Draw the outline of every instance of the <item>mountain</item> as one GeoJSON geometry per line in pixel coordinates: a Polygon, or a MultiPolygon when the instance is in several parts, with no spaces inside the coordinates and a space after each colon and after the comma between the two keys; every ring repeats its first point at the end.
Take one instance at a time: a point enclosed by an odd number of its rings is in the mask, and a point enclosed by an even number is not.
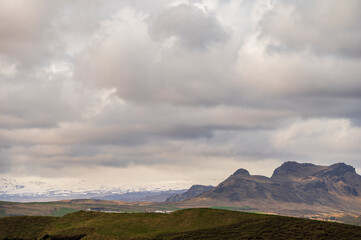
{"type": "Polygon", "coordinates": [[[339,163],[328,166],[320,166],[308,163],[286,162],[276,169],[270,178],[264,176],[252,175],[245,169],[238,170],[215,188],[188,200],[184,204],[195,204],[199,205],[216,204],[239,206],[249,206],[269,212],[273,212],[281,214],[286,214],[288,213],[279,211],[289,211],[288,215],[303,208],[306,211],[320,211],[325,213],[330,211],[351,212],[357,214],[361,214],[361,176],[356,173],[353,167],[343,163],[339,163]]]}
{"type": "Polygon", "coordinates": [[[16,180],[12,179],[8,179],[3,177],[1,178],[0,179],[0,195],[10,191],[14,191],[19,189],[23,189],[25,187],[22,185],[18,184],[16,180]]]}
{"type": "Polygon", "coordinates": [[[135,185],[109,185],[91,182],[80,179],[62,181],[58,180],[48,181],[42,181],[38,179],[17,179],[5,177],[0,177],[0,201],[30,202],[41,201],[55,201],[67,199],[80,199],[78,198],[130,201],[157,201],[155,202],[164,201],[169,197],[175,194],[185,192],[189,184],[185,182],[176,183],[170,182],[152,182],[142,183],[135,185]]]}
{"type": "Polygon", "coordinates": [[[177,194],[170,197],[165,200],[168,202],[180,202],[197,196],[205,192],[212,190],[215,187],[213,186],[195,185],[193,185],[190,189],[183,193],[177,194]]]}
{"type": "MultiPolygon", "coordinates": [[[[162,202],[169,199],[170,198],[177,195],[181,195],[186,191],[184,190],[169,190],[165,191],[148,191],[130,192],[119,194],[114,194],[108,195],[101,197],[96,197],[103,200],[113,200],[129,202],[162,202]]],[[[201,192],[202,193],[205,191],[201,192]]]]}

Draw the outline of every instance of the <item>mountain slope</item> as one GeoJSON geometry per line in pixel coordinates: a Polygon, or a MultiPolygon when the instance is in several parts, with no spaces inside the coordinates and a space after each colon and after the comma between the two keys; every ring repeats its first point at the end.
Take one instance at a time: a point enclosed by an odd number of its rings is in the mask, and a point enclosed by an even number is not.
{"type": "Polygon", "coordinates": [[[244,169],[238,170],[215,188],[196,197],[189,200],[187,203],[195,203],[199,204],[203,203],[212,202],[224,203],[236,205],[264,205],[267,210],[271,208],[266,206],[272,206],[295,208],[302,206],[309,209],[316,209],[322,207],[327,207],[339,210],[351,210],[357,213],[361,213],[361,176],[356,173],[353,167],[343,163],[339,163],[329,166],[319,166],[312,164],[303,164],[295,162],[287,162],[275,170],[271,178],[263,176],[250,175],[248,171],[244,169]]]}
{"type": "Polygon", "coordinates": [[[205,192],[212,190],[215,187],[211,186],[197,185],[193,185],[190,189],[183,193],[177,194],[174,195],[166,199],[166,202],[177,202],[184,201],[193,197],[195,197],[205,192]]]}
{"type": "Polygon", "coordinates": [[[148,191],[130,192],[119,194],[113,194],[100,197],[96,197],[95,199],[110,200],[122,201],[131,202],[162,202],[173,196],[181,194],[185,192],[187,190],[169,190],[165,191],[148,191]]]}

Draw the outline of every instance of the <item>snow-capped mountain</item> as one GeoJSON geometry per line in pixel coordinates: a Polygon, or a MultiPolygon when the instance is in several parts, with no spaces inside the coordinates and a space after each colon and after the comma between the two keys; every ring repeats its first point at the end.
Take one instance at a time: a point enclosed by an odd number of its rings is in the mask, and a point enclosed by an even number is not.
{"type": "Polygon", "coordinates": [[[23,189],[24,187],[24,185],[19,185],[14,179],[0,178],[0,195],[2,194],[6,194],[6,193],[15,191],[19,189],[23,189]]]}
{"type": "Polygon", "coordinates": [[[68,199],[87,198],[100,198],[132,192],[162,192],[170,190],[170,189],[175,190],[187,189],[191,184],[185,181],[183,182],[151,182],[144,184],[138,184],[134,186],[125,185],[109,186],[102,184],[93,184],[95,183],[84,180],[77,180],[73,181],[65,180],[54,180],[51,182],[47,182],[37,179],[18,179],[2,177],[0,179],[0,200],[5,201],[27,202],[28,201],[51,201],[68,199]]]}

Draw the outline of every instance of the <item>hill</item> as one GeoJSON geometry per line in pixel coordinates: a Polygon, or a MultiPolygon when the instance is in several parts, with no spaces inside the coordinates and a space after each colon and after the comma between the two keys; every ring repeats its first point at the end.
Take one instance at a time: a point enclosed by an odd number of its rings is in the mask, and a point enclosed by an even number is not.
{"type": "Polygon", "coordinates": [[[191,188],[186,191],[186,192],[173,195],[166,199],[167,202],[178,202],[186,200],[199,195],[205,192],[212,190],[215,187],[211,186],[197,185],[193,185],[191,188]]]}
{"type": "Polygon", "coordinates": [[[174,212],[170,214],[143,213],[119,214],[80,211],[66,215],[60,218],[54,217],[10,217],[0,218],[0,239],[100,239],[281,239],[361,239],[361,227],[331,222],[325,222],[305,219],[230,211],[211,209],[188,209],[174,212]]]}
{"type": "Polygon", "coordinates": [[[59,217],[72,212],[89,209],[98,211],[133,212],[144,212],[167,211],[180,209],[172,203],[163,203],[141,202],[128,202],[104,200],[86,199],[76,199],[74,200],[68,200],[49,202],[33,202],[27,203],[5,202],[0,202],[0,217],[11,216],[54,216],[59,217]]]}
{"type": "Polygon", "coordinates": [[[181,194],[185,192],[187,190],[169,190],[165,191],[148,191],[130,192],[119,194],[112,194],[104,196],[97,197],[92,199],[113,200],[119,201],[134,202],[162,202],[175,195],[181,194]]]}
{"type": "Polygon", "coordinates": [[[360,215],[361,211],[361,176],[356,173],[353,167],[343,163],[339,163],[328,166],[319,166],[307,163],[303,164],[295,162],[286,162],[274,171],[273,175],[269,178],[264,176],[252,175],[245,169],[238,170],[215,188],[189,200],[185,201],[186,205],[206,205],[219,204],[233,206],[246,206],[263,211],[286,215],[296,215],[328,213],[348,213],[360,215]]]}

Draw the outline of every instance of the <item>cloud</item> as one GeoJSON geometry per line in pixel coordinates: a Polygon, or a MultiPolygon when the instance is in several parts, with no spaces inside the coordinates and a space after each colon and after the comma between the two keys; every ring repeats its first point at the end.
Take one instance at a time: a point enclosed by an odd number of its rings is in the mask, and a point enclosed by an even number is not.
{"type": "Polygon", "coordinates": [[[285,96],[293,98],[309,96],[322,97],[333,97],[337,98],[342,97],[348,98],[353,97],[358,97],[361,87],[358,77],[361,62],[357,60],[316,56],[308,53],[296,55],[291,55],[279,53],[269,54],[263,54],[268,44],[261,41],[256,43],[259,47],[256,52],[246,49],[251,47],[252,43],[239,51],[239,71],[245,81],[240,83],[252,90],[251,94],[258,94],[279,97],[285,96]]]}
{"type": "Polygon", "coordinates": [[[307,160],[331,163],[335,161],[349,161],[357,164],[358,157],[361,151],[357,143],[361,140],[361,128],[357,126],[352,125],[350,121],[346,119],[310,119],[308,120],[298,121],[289,126],[282,128],[275,132],[272,139],[275,146],[279,149],[286,152],[290,152],[298,155],[302,158],[306,158],[307,160]]]}
{"type": "Polygon", "coordinates": [[[358,23],[361,19],[361,4],[358,0],[344,1],[339,0],[299,1],[292,1],[292,2],[280,0],[281,1],[275,1],[272,10],[267,15],[263,21],[261,27],[263,37],[271,39],[272,43],[269,47],[270,50],[277,51],[309,51],[321,54],[332,55],[337,55],[360,58],[361,54],[361,46],[358,44],[361,40],[361,28],[358,23]]]}
{"type": "MultiPolygon", "coordinates": [[[[235,97],[229,94],[228,89],[219,88],[220,81],[224,81],[224,87],[230,86],[229,80],[233,72],[231,62],[234,58],[234,52],[230,49],[226,51],[222,48],[215,47],[205,51],[194,52],[188,49],[179,48],[171,44],[168,40],[158,41],[153,40],[149,34],[147,15],[132,8],[122,8],[111,20],[103,22],[102,26],[95,36],[91,44],[77,60],[76,78],[95,82],[102,87],[116,88],[119,96],[122,100],[142,103],[162,103],[166,102],[180,104],[211,104],[235,97]],[[219,62],[220,55],[224,57],[224,61],[219,62]]],[[[186,7],[190,12],[194,9],[186,7]]]]}
{"type": "Polygon", "coordinates": [[[53,17],[56,13],[57,6],[61,6],[57,3],[51,3],[42,0],[38,1],[32,1],[15,0],[13,1],[6,1],[2,2],[2,6],[0,12],[0,51],[2,56],[10,59],[23,67],[29,67],[35,64],[43,63],[58,46],[54,33],[51,29],[51,26],[53,17]]]}
{"type": "Polygon", "coordinates": [[[205,49],[210,44],[222,43],[228,39],[228,34],[224,27],[219,22],[215,16],[207,11],[203,11],[196,6],[182,4],[177,6],[168,8],[164,10],[159,14],[152,17],[150,27],[151,36],[155,39],[169,39],[173,37],[180,41],[183,45],[192,49],[205,49]]]}
{"type": "Polygon", "coordinates": [[[25,71],[25,73],[21,71],[8,77],[0,77],[0,83],[2,87],[0,90],[0,129],[35,128],[52,128],[57,126],[62,122],[80,120],[84,106],[89,104],[94,97],[90,95],[91,89],[82,89],[80,84],[72,81],[72,67],[69,62],[57,61],[52,61],[47,65],[37,71],[31,72],[25,71]]]}
{"type": "Polygon", "coordinates": [[[359,142],[359,132],[361,96],[359,46],[359,3],[355,1],[342,2],[334,0],[328,1],[228,1],[204,0],[180,1],[157,0],[150,3],[143,1],[108,1],[106,5],[97,0],[90,1],[63,1],[56,4],[40,1],[13,1],[0,10],[0,16],[7,16],[9,21],[1,21],[0,36],[0,165],[3,172],[9,174],[71,177],[76,168],[80,174],[94,172],[105,168],[120,172],[142,168],[172,169],[186,174],[192,166],[208,168],[207,173],[218,172],[220,163],[229,169],[248,166],[252,173],[271,172],[275,166],[286,160],[297,160],[325,163],[344,161],[361,166],[356,159],[360,148],[351,142],[359,142]]]}

